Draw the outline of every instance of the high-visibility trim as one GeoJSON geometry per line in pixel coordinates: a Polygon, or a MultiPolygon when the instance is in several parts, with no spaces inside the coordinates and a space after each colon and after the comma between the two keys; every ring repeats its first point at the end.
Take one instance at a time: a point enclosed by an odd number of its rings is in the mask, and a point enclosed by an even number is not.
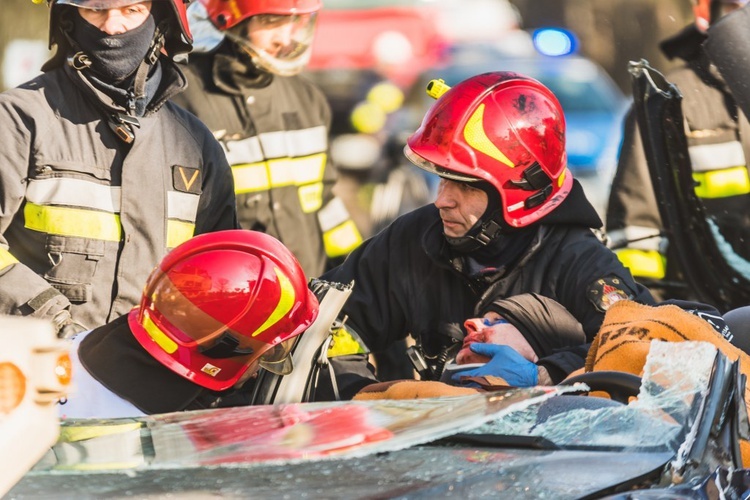
{"type": "Polygon", "coordinates": [[[652,250],[658,252],[662,250],[662,246],[666,243],[666,239],[661,236],[661,232],[658,228],[641,226],[635,226],[631,225],[621,229],[609,231],[607,232],[610,242],[610,247],[616,247],[625,246],[645,251],[652,250]]]}
{"type": "Polygon", "coordinates": [[[59,205],[71,207],[86,208],[114,213],[119,213],[121,206],[121,188],[117,187],[104,185],[79,179],[65,178],[50,178],[48,179],[31,179],[27,185],[25,198],[29,202],[39,205],[59,205]],[[85,192],[85,196],[80,195],[85,192]]]}
{"type": "Polygon", "coordinates": [[[324,206],[317,214],[318,220],[322,231],[328,231],[350,219],[351,217],[345,205],[341,199],[337,197],[335,197],[324,206]]]}
{"type": "Polygon", "coordinates": [[[167,248],[174,248],[193,237],[195,229],[195,223],[169,219],[167,222],[167,248]]]}
{"type": "Polygon", "coordinates": [[[666,260],[664,256],[658,252],[654,251],[646,251],[628,248],[615,251],[616,255],[624,266],[629,268],[634,277],[643,277],[655,279],[663,279],[666,274],[666,260]]]}
{"type": "Polygon", "coordinates": [[[55,235],[95,239],[107,241],[121,241],[122,231],[119,215],[114,213],[98,212],[91,210],[66,207],[45,206],[27,202],[24,208],[25,226],[28,229],[55,235]]]}
{"type": "Polygon", "coordinates": [[[19,262],[9,251],[3,248],[0,248],[0,270],[4,269],[9,266],[19,262]]]}
{"type": "Polygon", "coordinates": [[[318,126],[307,129],[291,131],[281,131],[265,133],[252,137],[236,141],[227,141],[222,144],[229,165],[249,164],[261,162],[267,159],[308,156],[326,151],[328,147],[328,136],[325,126],[318,126]]]}
{"type": "Polygon", "coordinates": [[[352,220],[349,220],[339,226],[323,233],[323,239],[326,255],[331,258],[341,257],[346,255],[356,248],[362,241],[362,237],[356,226],[352,220]]]}
{"type": "Polygon", "coordinates": [[[196,194],[173,191],[168,191],[167,196],[168,218],[173,219],[179,219],[185,221],[195,222],[197,215],[200,198],[200,196],[196,194]]]}
{"type": "Polygon", "coordinates": [[[320,209],[323,201],[323,193],[324,187],[322,182],[316,182],[316,183],[305,185],[298,188],[298,195],[301,209],[305,213],[311,213],[320,209]]]}
{"type": "Polygon", "coordinates": [[[497,147],[487,136],[483,124],[483,116],[485,105],[481,104],[475,111],[469,119],[464,130],[464,138],[470,146],[511,168],[515,167],[514,163],[501,151],[497,147]]]}
{"type": "Polygon", "coordinates": [[[262,191],[285,186],[298,186],[322,181],[324,174],[327,156],[323,152],[315,155],[299,158],[285,158],[252,164],[246,164],[236,165],[232,167],[236,193],[239,194],[262,191]]]}
{"type": "Polygon", "coordinates": [[[742,145],[739,141],[731,141],[723,143],[691,146],[688,149],[693,172],[704,172],[713,170],[717,170],[747,165],[742,145]]]}
{"type": "Polygon", "coordinates": [[[142,326],[147,333],[154,341],[161,348],[168,354],[172,354],[177,351],[178,347],[177,343],[166,335],[153,321],[147,313],[143,313],[143,317],[142,326]]]}
{"type": "Polygon", "coordinates": [[[258,336],[266,330],[275,324],[280,320],[291,310],[295,303],[295,293],[293,285],[289,279],[280,269],[275,267],[274,270],[280,285],[280,297],[275,309],[258,329],[251,334],[252,337],[258,336]]]}
{"type": "Polygon", "coordinates": [[[724,198],[734,196],[745,195],[750,193],[750,178],[748,175],[748,169],[744,166],[704,172],[693,172],[693,179],[696,181],[695,192],[698,197],[710,199],[719,198],[724,198]]]}
{"type": "Polygon", "coordinates": [[[353,335],[345,326],[332,332],[332,340],[327,351],[327,357],[331,358],[332,357],[356,354],[363,354],[368,353],[368,349],[359,341],[357,336],[353,335]]]}

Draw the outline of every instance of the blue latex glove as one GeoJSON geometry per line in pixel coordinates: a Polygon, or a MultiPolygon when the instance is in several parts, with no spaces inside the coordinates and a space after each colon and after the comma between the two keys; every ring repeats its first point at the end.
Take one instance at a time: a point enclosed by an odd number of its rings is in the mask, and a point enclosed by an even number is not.
{"type": "Polygon", "coordinates": [[[459,383],[462,376],[473,377],[494,376],[501,377],[507,381],[509,385],[516,387],[528,387],[538,385],[538,372],[536,364],[527,360],[512,348],[508,346],[484,343],[473,343],[470,348],[475,353],[492,359],[480,367],[456,372],[451,377],[452,381],[459,383]]]}

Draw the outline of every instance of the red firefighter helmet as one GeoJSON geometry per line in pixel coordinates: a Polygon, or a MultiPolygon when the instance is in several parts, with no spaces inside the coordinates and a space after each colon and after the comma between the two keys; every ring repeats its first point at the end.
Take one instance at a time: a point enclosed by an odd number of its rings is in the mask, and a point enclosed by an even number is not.
{"type": "Polygon", "coordinates": [[[314,37],[317,12],[322,8],[322,0],[200,0],[208,18],[216,28],[225,33],[227,37],[248,53],[255,65],[263,70],[284,76],[299,74],[310,59],[312,42],[314,37]],[[250,18],[259,15],[259,26],[264,29],[273,29],[279,35],[267,46],[262,46],[248,38],[248,25],[250,18]]]}
{"type": "Polygon", "coordinates": [[[172,250],[151,274],[144,289],[140,305],[132,310],[128,317],[130,327],[137,340],[154,358],[179,375],[201,386],[219,392],[247,379],[261,367],[280,374],[291,372],[290,350],[295,337],[307,329],[317,316],[319,302],[307,287],[307,280],[298,262],[289,250],[269,234],[246,230],[225,230],[196,236],[172,250]]]}
{"type": "MultiPolygon", "coordinates": [[[[189,52],[192,47],[192,37],[187,20],[186,5],[190,0],[152,0],[156,2],[169,3],[169,30],[165,37],[165,50],[171,56],[181,53],[189,52]]],[[[62,39],[60,12],[59,6],[64,5],[92,9],[108,9],[119,8],[138,3],[145,0],[46,0],[50,7],[50,21],[49,44],[50,49],[53,45],[67,44],[66,40],[62,39]]]]}
{"type": "MultiPolygon", "coordinates": [[[[513,227],[523,227],[535,222],[559,205],[570,192],[573,181],[572,175],[568,169],[565,148],[565,124],[562,108],[553,93],[541,83],[531,78],[513,72],[493,72],[472,77],[445,91],[427,113],[419,129],[408,138],[405,155],[419,167],[446,178],[466,182],[487,181],[497,189],[501,196],[504,220],[513,227]]],[[[432,81],[427,93],[439,86],[442,82],[432,81]]]]}

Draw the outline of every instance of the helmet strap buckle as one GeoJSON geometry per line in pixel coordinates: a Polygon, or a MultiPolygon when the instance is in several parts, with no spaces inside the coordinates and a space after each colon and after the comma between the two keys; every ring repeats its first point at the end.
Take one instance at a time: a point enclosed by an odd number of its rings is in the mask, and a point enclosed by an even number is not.
{"type": "Polygon", "coordinates": [[[525,200],[524,205],[526,209],[530,209],[535,207],[541,204],[549,197],[552,192],[552,185],[550,184],[544,188],[530,196],[525,200]]]}
{"type": "Polygon", "coordinates": [[[490,220],[485,224],[483,224],[481,229],[479,233],[474,238],[481,244],[485,246],[495,239],[502,229],[500,225],[494,220],[490,220]]]}
{"type": "Polygon", "coordinates": [[[534,191],[542,189],[552,184],[552,180],[542,168],[538,162],[535,162],[525,170],[522,175],[522,179],[516,181],[512,180],[509,182],[514,186],[527,191],[534,191]]]}

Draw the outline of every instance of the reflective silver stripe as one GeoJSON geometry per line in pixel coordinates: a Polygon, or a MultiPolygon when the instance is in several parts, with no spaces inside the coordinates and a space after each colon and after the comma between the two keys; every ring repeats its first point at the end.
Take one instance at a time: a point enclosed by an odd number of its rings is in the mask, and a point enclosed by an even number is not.
{"type": "Polygon", "coordinates": [[[307,129],[291,131],[283,131],[264,133],[258,136],[236,141],[228,141],[222,144],[229,164],[233,165],[257,163],[265,159],[306,156],[327,151],[328,139],[325,125],[307,129]]]}
{"type": "Polygon", "coordinates": [[[66,178],[52,178],[48,179],[30,179],[26,191],[26,201],[39,205],[54,205],[87,208],[114,213],[119,213],[121,208],[121,188],[103,185],[85,180],[66,178]]]}
{"type": "Polygon", "coordinates": [[[626,246],[630,248],[644,250],[651,250],[663,253],[664,248],[666,245],[666,239],[659,235],[660,231],[656,228],[639,226],[628,226],[624,229],[608,231],[607,234],[610,240],[610,247],[617,247],[626,246]]]}
{"type": "Polygon", "coordinates": [[[746,161],[741,143],[737,141],[733,141],[724,143],[692,146],[688,148],[693,170],[695,172],[702,172],[746,165],[746,161]]]}
{"type": "Polygon", "coordinates": [[[185,221],[195,222],[197,214],[199,201],[199,195],[174,191],[168,191],[168,218],[173,219],[177,219],[185,221]]]}
{"type": "Polygon", "coordinates": [[[258,137],[251,137],[246,139],[235,141],[222,142],[221,144],[226,156],[227,160],[230,165],[235,165],[247,163],[255,163],[263,160],[264,158],[258,137]]]}
{"type": "Polygon", "coordinates": [[[336,197],[318,211],[318,220],[322,231],[324,232],[328,231],[350,219],[350,215],[343,202],[340,198],[336,197]]]}

